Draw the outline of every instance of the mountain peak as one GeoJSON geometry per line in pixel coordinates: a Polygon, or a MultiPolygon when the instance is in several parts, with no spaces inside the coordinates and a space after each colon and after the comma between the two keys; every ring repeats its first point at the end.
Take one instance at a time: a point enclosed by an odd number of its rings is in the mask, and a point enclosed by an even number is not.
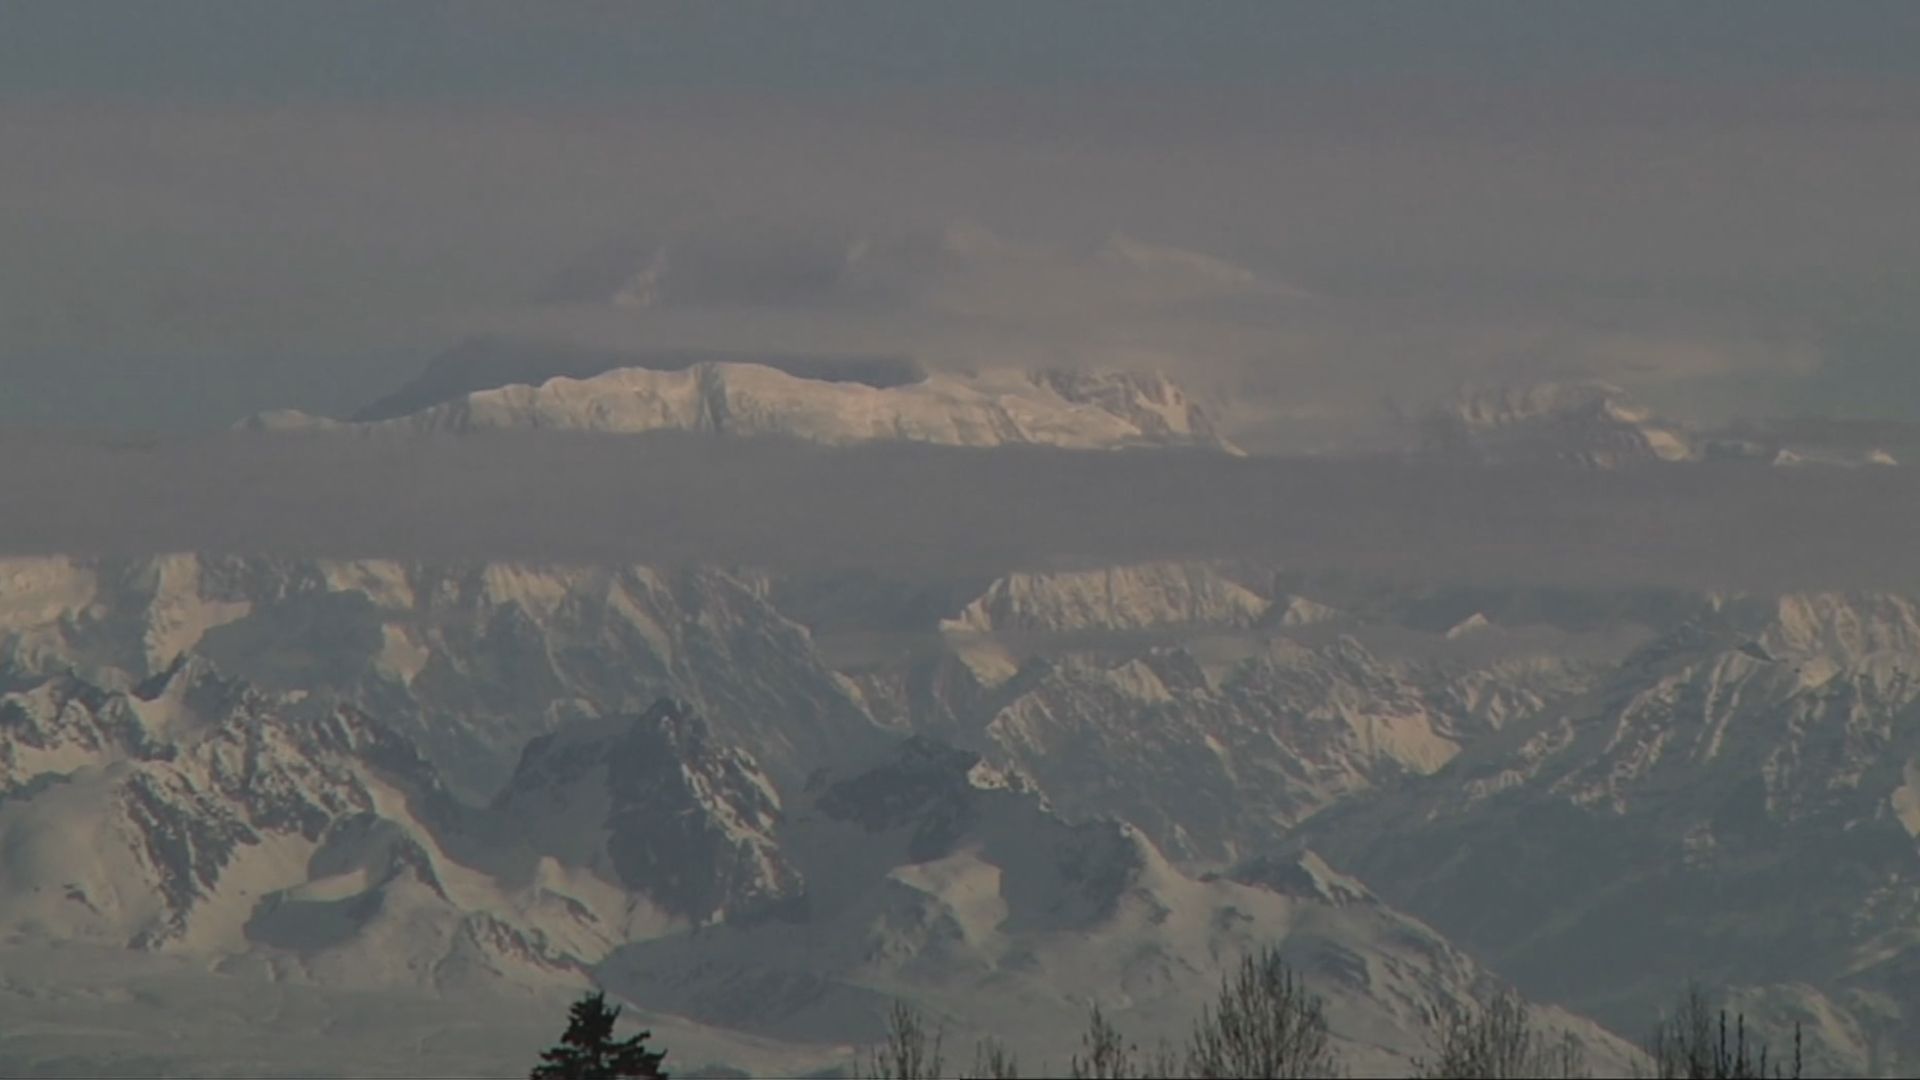
{"type": "Polygon", "coordinates": [[[1696,456],[1691,436],[1678,426],[1662,423],[1618,386],[1597,381],[1497,385],[1468,388],[1452,403],[1429,414],[1423,435],[1427,452],[1485,463],[1555,462],[1597,468],[1608,468],[1652,462],[1689,460],[1696,456]]]}
{"type": "Polygon", "coordinates": [[[530,743],[495,808],[520,822],[541,852],[604,869],[607,877],[648,898],[666,912],[700,923],[723,918],[752,918],[779,911],[804,897],[804,881],[781,853],[775,835],[784,811],[777,790],[749,752],[719,743],[709,726],[683,701],[665,697],[631,720],[582,721],[530,743]]]}
{"type": "MultiPolygon", "coordinates": [[[[966,447],[1037,445],[1082,449],[1180,446],[1239,452],[1218,435],[1210,415],[1164,376],[1106,372],[947,371],[910,379],[917,370],[902,362],[877,357],[789,358],[768,363],[683,357],[684,367],[619,366],[593,370],[604,358],[587,361],[581,375],[528,375],[538,383],[517,382],[460,392],[401,415],[384,415],[467,383],[467,375],[450,375],[444,385],[430,378],[368,410],[372,418],[347,425],[285,413],[263,414],[241,425],[254,428],[322,427],[419,432],[457,432],[504,428],[535,428],[614,433],[677,430],[743,437],[782,437],[835,445],[903,440],[966,447]]],[[[511,365],[481,365],[496,375],[511,365]]],[[[547,367],[534,363],[527,372],[545,372],[547,367]]]]}

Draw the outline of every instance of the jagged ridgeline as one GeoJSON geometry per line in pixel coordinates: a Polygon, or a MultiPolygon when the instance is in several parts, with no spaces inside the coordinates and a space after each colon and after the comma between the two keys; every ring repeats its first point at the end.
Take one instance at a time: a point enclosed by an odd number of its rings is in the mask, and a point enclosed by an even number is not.
{"type": "MultiPolygon", "coordinates": [[[[1908,717],[1920,647],[1914,603],[1896,595],[1808,594],[1775,599],[1579,590],[1380,590],[1235,563],[1154,563],[965,580],[819,582],[737,570],[176,556],[133,559],[12,559],[0,564],[4,696],[0,696],[0,923],[11,973],[0,1004],[31,1020],[40,984],[88,994],[121,976],[154,989],[103,1004],[126,1031],[167,1029],[188,1002],[246,1001],[219,1015],[325,1016],[358,1032],[342,1071],[396,1071],[375,1050],[416,1044],[406,1029],[486,1016],[489,1038],[404,1059],[459,1071],[514,1071],[579,992],[602,985],[690,1069],[708,1061],[773,1072],[841,1064],[883,1034],[893,1001],[911,998],[958,1041],[993,1035],[1029,1062],[1063,1058],[1093,999],[1133,1038],[1180,1037],[1232,958],[1275,942],[1327,1007],[1334,1046],[1357,1073],[1395,1073],[1429,1051],[1433,1020],[1499,994],[1505,982],[1636,1035],[1689,976],[1717,985],[1769,1039],[1802,1022],[1811,1063],[1858,1070],[1905,1055],[1899,1023],[1912,832],[1908,717]]],[[[214,1017],[206,1042],[168,1050],[169,1069],[246,1061],[247,1036],[214,1017]]],[[[1604,1061],[1629,1062],[1624,1045],[1570,1014],[1544,1010],[1604,1061]]],[[[48,1028],[0,1049],[30,1063],[80,1053],[48,1028]]],[[[84,1047],[102,1067],[134,1052],[84,1047]]]]}
{"type": "MultiPolygon", "coordinates": [[[[1310,855],[1223,877],[1176,866],[1162,850],[1230,852],[1259,846],[1235,819],[1173,791],[1118,801],[1079,774],[1042,769],[1102,701],[1147,717],[1187,696],[1194,726],[1240,706],[1168,634],[1286,624],[1303,606],[1269,601],[1257,576],[1180,563],[1115,570],[1089,607],[1090,578],[1011,578],[927,611],[927,631],[952,649],[840,670],[776,601],[814,591],[737,572],[172,557],[126,560],[29,559],[6,562],[3,836],[8,857],[0,923],[16,942],[128,955],[130,964],[200,963],[298,995],[380,995],[427,1002],[557,997],[600,983],[652,1017],[670,1046],[735,1062],[825,1062],[876,1036],[894,996],[934,1002],[955,1028],[995,1032],[1034,1055],[1077,1022],[1085,996],[1131,986],[1117,1016],[1173,1030],[1216,975],[1218,958],[1284,938],[1339,1005],[1334,1034],[1363,1059],[1386,1064],[1416,1052],[1422,1005],[1470,997],[1489,977],[1444,941],[1310,855]],[[999,623],[1074,641],[1072,657],[1047,658],[997,636],[999,623]],[[1084,635],[1107,624],[1123,632],[1090,653],[1084,635]],[[1102,817],[1130,804],[1149,828],[1102,817]]],[[[1294,680],[1403,678],[1352,640],[1236,661],[1244,679],[1294,680]]],[[[1337,739],[1339,790],[1413,766],[1337,739]]],[[[1150,741],[1114,765],[1148,774],[1161,746],[1150,741]]],[[[880,589],[870,618],[901,618],[880,589]]]]}

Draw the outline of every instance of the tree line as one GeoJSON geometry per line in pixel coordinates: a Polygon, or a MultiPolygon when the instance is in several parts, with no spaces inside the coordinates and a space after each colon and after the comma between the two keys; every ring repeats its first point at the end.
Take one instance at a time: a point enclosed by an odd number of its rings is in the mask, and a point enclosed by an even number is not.
{"type": "MultiPolygon", "coordinates": [[[[1246,956],[1226,975],[1180,1045],[1164,1040],[1145,1048],[1119,1031],[1097,1004],[1091,1008],[1079,1048],[1069,1059],[1067,1074],[1077,1080],[1131,1080],[1139,1078],[1314,1080],[1345,1075],[1329,1032],[1324,999],[1307,989],[1276,947],[1267,947],[1246,956]]],[[[1429,1054],[1415,1061],[1411,1077],[1480,1080],[1539,1077],[1571,1080],[1592,1076],[1584,1045],[1571,1033],[1539,1021],[1525,1000],[1510,989],[1481,1004],[1448,1006],[1429,1015],[1429,1054]]],[[[1744,1015],[1714,1008],[1704,990],[1690,984],[1645,1037],[1634,1074],[1656,1080],[1800,1080],[1803,1065],[1800,1027],[1796,1024],[1790,1053],[1780,1054],[1749,1032],[1744,1015]]],[[[619,1011],[596,992],[573,1003],[561,1042],[543,1053],[529,1080],[665,1080],[664,1051],[647,1049],[648,1031],[620,1040],[612,1038],[619,1011]]],[[[1014,1080],[1022,1075],[1015,1055],[996,1039],[975,1044],[970,1065],[955,1067],[947,1060],[942,1033],[911,1005],[897,1001],[890,1011],[884,1039],[865,1053],[852,1072],[862,1080],[1014,1080]]]]}

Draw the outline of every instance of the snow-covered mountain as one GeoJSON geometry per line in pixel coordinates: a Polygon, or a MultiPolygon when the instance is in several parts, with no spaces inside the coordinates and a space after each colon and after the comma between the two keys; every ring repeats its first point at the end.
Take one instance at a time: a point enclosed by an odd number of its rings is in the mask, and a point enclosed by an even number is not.
{"type": "Polygon", "coordinates": [[[1070,815],[1105,814],[1129,820],[1178,858],[1224,860],[1282,838],[1301,821],[1344,799],[1438,769],[1467,743],[1584,686],[1589,673],[1578,665],[1536,661],[1485,668],[1439,666],[1382,660],[1350,637],[1311,647],[1280,638],[1246,658],[1211,665],[1180,645],[1112,647],[1035,656],[1008,669],[981,662],[977,646],[958,657],[930,660],[892,676],[868,675],[862,689],[884,717],[906,713],[908,726],[943,733],[1032,778],[1070,815]]]}
{"type": "Polygon", "coordinates": [[[532,741],[493,806],[525,832],[539,855],[592,873],[648,900],[668,915],[695,922],[755,919],[805,898],[805,881],[781,851],[776,832],[782,817],[781,795],[747,750],[717,742],[710,727],[684,704],[664,699],[636,719],[581,720],[532,741]]]}
{"type": "MultiPolygon", "coordinates": [[[[937,647],[840,672],[812,633],[775,605],[810,590],[739,572],[513,564],[425,565],[373,560],[301,560],[177,555],[135,560],[0,560],[11,602],[0,608],[0,655],[22,673],[76,672],[103,685],[131,688],[190,651],[270,691],[318,695],[380,716],[414,740],[453,790],[472,800],[490,799],[515,772],[525,742],[581,719],[635,715],[663,696],[687,701],[723,743],[750,748],[757,767],[784,790],[818,768],[856,759],[901,730],[930,733],[1024,772],[1070,814],[1121,816],[1179,858],[1228,858],[1281,836],[1296,823],[1347,796],[1437,769],[1468,743],[1589,685],[1592,664],[1537,656],[1394,659],[1367,648],[1334,609],[1278,588],[1269,572],[1210,563],[1155,563],[1003,576],[903,624],[884,598],[832,617],[862,634],[929,635],[937,647]]],[[[1445,647],[1439,632],[1417,636],[1445,647]]]]}
{"type": "Polygon", "coordinates": [[[1902,595],[1685,596],[1318,587],[1312,579],[1229,563],[1146,563],[860,588],[733,570],[183,556],[0,559],[0,933],[13,941],[205,958],[229,978],[274,978],[348,993],[542,995],[608,977],[656,1014],[766,1050],[810,1028],[824,1033],[783,1060],[818,1061],[865,1037],[890,994],[911,992],[961,1031],[1060,1032],[1096,987],[1144,1025],[1200,993],[1214,955],[1279,936],[1301,957],[1341,955],[1315,976],[1343,1011],[1343,1034],[1383,1069],[1418,1047],[1411,1009],[1488,984],[1452,952],[1631,1032],[1688,977],[1735,987],[1758,1017],[1818,1019],[1821,1060],[1885,1072],[1905,1068],[1918,881],[1920,605],[1902,595]],[[1326,885],[1317,901],[1272,892],[1302,874],[1326,885]],[[897,649],[848,649],[863,633],[901,641],[897,649]]]}
{"type": "MultiPolygon", "coordinates": [[[[758,1040],[796,1042],[794,1061],[873,1038],[886,1003],[899,994],[921,1001],[957,1032],[995,1033],[1034,1059],[1055,1050],[1095,997],[1149,1035],[1173,1035],[1235,954],[1281,941],[1331,1004],[1335,1031],[1361,1071],[1395,1070],[1420,1049],[1425,1015],[1488,992],[1497,984],[1455,948],[1311,857],[1236,879],[1199,879],[1175,869],[1139,831],[1113,820],[1063,821],[1023,777],[990,768],[977,756],[913,737],[875,767],[821,776],[785,798],[744,749],[722,745],[682,704],[664,703],[633,720],[578,719],[530,745],[501,797],[484,810],[454,801],[405,738],[353,709],[256,689],[188,659],[131,691],[108,690],[67,675],[48,676],[0,696],[0,741],[9,770],[0,799],[0,931],[16,948],[54,943],[193,956],[231,978],[262,978],[361,991],[494,997],[605,983],[644,1008],[758,1040]]],[[[1581,1029],[1603,1055],[1620,1051],[1602,1032],[1581,1029]]]]}
{"type": "MultiPolygon", "coordinates": [[[[1425,1049],[1418,1034],[1426,1014],[1487,993],[1490,977],[1426,928],[1386,908],[1363,887],[1311,856],[1250,869],[1239,877],[1196,878],[1175,869],[1139,831],[1108,819],[1069,824],[1050,810],[1022,777],[989,767],[978,756],[915,738],[874,768],[814,784],[809,811],[793,825],[789,847],[816,887],[805,923],[726,925],[701,934],[657,938],[625,948],[601,969],[611,985],[645,1006],[683,1009],[699,1020],[778,1036],[829,1035],[855,1043],[878,1038],[888,1003],[898,995],[921,1001],[959,1046],[970,1036],[996,1035],[1029,1062],[1059,1068],[1067,1051],[1058,1033],[1079,1029],[1093,1000],[1142,1040],[1183,1037],[1193,1003],[1213,990],[1222,964],[1265,942],[1283,941],[1312,987],[1328,997],[1333,1031],[1358,1072],[1391,1072],[1425,1049]]],[[[1619,1044],[1574,1020],[1601,1060],[1624,1061],[1619,1044]]]]}
{"type": "Polygon", "coordinates": [[[435,357],[415,378],[347,417],[354,421],[380,421],[402,417],[482,391],[513,385],[538,386],[554,378],[586,379],[625,367],[665,372],[684,371],[702,363],[750,363],[772,368],[800,379],[855,383],[881,389],[921,382],[929,375],[925,367],[906,356],[809,352],[731,351],[712,349],[633,349],[597,348],[573,342],[518,336],[480,335],[462,341],[435,357]]]}
{"type": "Polygon", "coordinates": [[[414,738],[455,790],[475,799],[489,797],[509,775],[525,742],[575,715],[633,715],[665,695],[690,702],[726,738],[751,747],[762,767],[775,777],[794,778],[880,737],[852,683],[820,662],[807,630],[773,610],[757,577],[707,568],[666,571],[651,568],[220,557],[176,554],[132,559],[25,558],[0,560],[0,660],[30,674],[74,669],[103,685],[130,687],[190,650],[269,690],[328,694],[386,718],[414,738]]]}
{"type": "Polygon", "coordinates": [[[70,676],[54,676],[0,696],[0,749],[8,768],[0,806],[0,846],[5,852],[5,886],[0,888],[0,926],[17,939],[120,945],[131,950],[185,951],[216,958],[252,954],[284,977],[314,979],[333,985],[455,987],[477,980],[527,987],[579,981],[582,957],[569,953],[541,924],[573,921],[574,905],[547,890],[507,888],[448,854],[485,839],[464,829],[432,769],[401,735],[349,708],[263,694],[194,660],[182,662],[133,691],[109,691],[70,676]]]}
{"type": "Polygon", "coordinates": [[[534,300],[541,310],[560,304],[565,314],[520,329],[471,336],[435,358],[420,375],[341,421],[287,410],[256,414],[241,426],[270,429],[352,428],[442,432],[513,426],[603,432],[683,430],[740,436],[778,436],[834,444],[904,440],[973,447],[1034,444],[1078,449],[1178,445],[1231,451],[1213,412],[1156,369],[1185,363],[1186,350],[1148,344],[1127,329],[1086,331],[1196,304],[1276,302],[1299,292],[1219,257],[1114,234],[1095,246],[1054,246],[1003,237],[971,224],[888,230],[795,230],[728,221],[648,242],[616,242],[562,271],[534,300]]]}
{"type": "Polygon", "coordinates": [[[1307,827],[1306,838],[1539,993],[1564,997],[1619,1023],[1647,1010],[1660,992],[1689,977],[1736,987],[1778,1016],[1806,1021],[1833,1067],[1881,1073],[1909,1071],[1919,1049],[1907,1035],[1920,986],[1912,977],[1920,903],[1920,801],[1913,792],[1920,746],[1920,612],[1911,598],[1881,594],[1804,594],[1775,598],[1725,599],[1636,653],[1587,693],[1558,701],[1466,749],[1438,774],[1374,802],[1335,810],[1307,827]]]}
{"type": "Polygon", "coordinates": [[[902,385],[873,386],[864,382],[799,376],[765,363],[704,361],[676,371],[624,366],[581,378],[560,376],[475,390],[391,419],[342,422],[286,411],[256,415],[243,426],[272,430],[338,429],[461,432],[493,428],[532,428],[611,433],[676,430],[744,437],[771,436],[835,445],[880,441],[908,441],[970,447],[1041,445],[1081,450],[1146,446],[1190,446],[1231,451],[1233,447],[1218,435],[1208,414],[1164,375],[996,370],[973,373],[940,372],[902,385]]]}
{"type": "MultiPolygon", "coordinates": [[[[0,557],[0,1071],[138,1071],[85,1056],[113,1016],[175,1033],[149,1072],[255,1071],[276,1058],[249,1030],[290,1032],[320,1072],[519,1072],[537,1046],[494,1042],[537,1009],[545,1039],[569,994],[601,982],[662,1035],[679,1069],[719,1060],[773,1074],[847,1061],[899,996],[918,1002],[957,1044],[991,1033],[1033,1065],[1059,1067],[1095,1000],[1135,1038],[1177,1037],[1238,953],[1277,942],[1330,1005],[1335,1033],[1356,1073],[1398,1074],[1423,1050],[1430,1017],[1515,979],[1526,993],[1635,1033],[1691,978],[1719,987],[1771,1029],[1804,1021],[1817,1067],[1903,1075],[1920,1057],[1920,600],[1887,593],[1756,595],[1375,579],[1222,559],[1090,563],[983,554],[960,568],[870,571],[176,554],[0,557]],[[180,1030],[248,1048],[224,1059],[181,1048],[180,1030]]],[[[1298,294],[1234,262],[1120,236],[1071,252],[957,227],[886,235],[697,234],[617,252],[564,274],[545,297],[638,328],[710,329],[748,312],[769,320],[716,347],[600,348],[521,338],[474,338],[347,420],[268,413],[252,426],[439,435],[513,428],[971,447],[1186,448],[1206,467],[1235,467],[1213,411],[1127,353],[1119,371],[1011,367],[1054,346],[919,360],[885,332],[959,326],[1011,342],[1065,310],[1124,352],[1132,313],[1271,309],[1298,294]],[[820,313],[878,317],[829,349],[742,347],[820,313]]],[[[1781,465],[1885,463],[1882,434],[1753,430],[1715,442],[1658,417],[1611,386],[1583,382],[1476,391],[1426,419],[1424,452],[1465,464],[1613,468],[1734,458],[1781,465]]],[[[1620,1044],[1569,1012],[1548,1010],[1587,1040],[1603,1073],[1629,1064],[1620,1044]]]]}
{"type": "MultiPolygon", "coordinates": [[[[15,951],[70,946],[194,959],[228,979],[264,979],[329,993],[548,998],[594,979],[611,982],[673,1029],[756,1061],[819,1062],[866,1038],[891,994],[914,996],[959,1031],[1002,1032],[1032,1054],[1059,1052],[1092,995],[1142,1025],[1182,1025],[1224,961],[1246,946],[1281,939],[1335,1003],[1336,1026],[1364,1070],[1398,1070],[1423,1039],[1421,1010],[1490,988],[1492,979],[1439,937],[1309,857],[1248,880],[1206,875],[1205,865],[1264,847],[1298,819],[1436,767],[1467,744],[1581,685],[1570,667],[1537,677],[1383,660],[1351,640],[1263,644],[1246,655],[1215,655],[1194,634],[1246,642],[1288,625],[1270,574],[1218,565],[1156,564],[982,583],[918,625],[931,643],[968,610],[986,613],[934,655],[842,674],[777,600],[810,592],[741,571],[179,556],[0,559],[0,852],[0,930],[15,951]],[[1132,599],[1085,604],[1095,579],[1132,599]],[[969,653],[997,648],[1010,672],[969,653]]],[[[867,618],[898,627],[893,607],[877,602],[867,618]]]]}
{"type": "Polygon", "coordinates": [[[1425,417],[1422,434],[1425,452],[1480,463],[1559,463],[1595,468],[1612,468],[1652,462],[1688,461],[1697,456],[1692,437],[1682,427],[1657,420],[1651,411],[1631,401],[1623,389],[1599,382],[1559,383],[1551,382],[1475,389],[1425,417]]]}

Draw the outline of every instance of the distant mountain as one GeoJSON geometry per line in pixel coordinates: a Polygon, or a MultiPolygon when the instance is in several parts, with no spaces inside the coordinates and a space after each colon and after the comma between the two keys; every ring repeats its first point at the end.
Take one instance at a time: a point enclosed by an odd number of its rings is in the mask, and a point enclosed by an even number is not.
{"type": "Polygon", "coordinates": [[[1002,237],[973,225],[872,231],[778,228],[732,221],[649,242],[612,243],[559,273],[536,298],[601,327],[576,339],[557,329],[469,338],[434,359],[418,377],[342,420],[285,410],[259,414],[241,423],[252,428],[326,428],[346,424],[418,431],[529,427],[608,432],[691,430],[738,436],[775,435],[834,444],[902,440],[977,447],[1029,444],[1082,448],[1189,446],[1231,451],[1211,412],[1137,356],[1103,354],[1126,346],[1090,344],[1066,359],[1059,332],[1064,322],[1095,327],[1182,305],[1283,300],[1297,292],[1219,257],[1115,235],[1092,247],[1050,246],[1002,237]],[[827,338],[893,343],[862,351],[816,344],[827,326],[863,328],[827,338]],[[1053,358],[1031,369],[1021,366],[1032,355],[1053,358]],[[922,364],[921,351],[941,356],[938,365],[922,364]],[[618,346],[583,344],[583,340],[643,343],[618,346]],[[957,329],[964,345],[942,348],[957,329]]]}
{"type": "Polygon", "coordinates": [[[539,386],[554,378],[584,380],[626,367],[661,372],[680,372],[702,364],[759,364],[798,378],[834,382],[850,382],[881,389],[904,386],[925,380],[929,372],[908,357],[881,355],[839,355],[812,353],[745,353],[711,349],[621,350],[533,338],[484,336],[464,341],[436,357],[420,375],[399,389],[353,414],[349,419],[358,422],[392,420],[464,398],[472,394],[514,385],[539,386]]]}
{"type": "Polygon", "coordinates": [[[1012,631],[1037,631],[1056,634],[1080,631],[1123,631],[1159,626],[1248,626],[1259,620],[1271,606],[1268,600],[1223,574],[1218,568],[1193,563],[1157,563],[1072,572],[1016,573],[998,579],[953,618],[942,622],[942,631],[960,635],[1012,631]]]}
{"type": "Polygon", "coordinates": [[[1909,462],[1920,456],[1920,424],[1902,421],[1852,420],[1802,417],[1792,418],[1741,419],[1710,435],[1708,456],[1744,456],[1785,463],[1880,465],[1909,462]]]}
{"type": "MultiPolygon", "coordinates": [[[[331,421],[293,412],[262,413],[243,425],[258,429],[340,429],[460,432],[492,428],[532,428],[614,433],[678,430],[742,437],[775,436],[835,445],[882,441],[908,441],[972,447],[1039,445],[1081,449],[1185,446],[1235,452],[1216,432],[1210,415],[1165,376],[1116,373],[990,371],[974,374],[936,373],[914,381],[893,382],[903,372],[876,359],[784,361],[801,376],[768,364],[703,360],[675,370],[623,366],[578,378],[560,375],[466,392],[398,417],[352,422],[331,421]]],[[[391,398],[373,411],[381,414],[394,408],[391,398]]]]}
{"type": "Polygon", "coordinates": [[[1489,387],[1471,390],[1449,405],[1435,410],[1423,420],[1423,448],[1426,453],[1478,463],[1556,463],[1598,468],[1611,468],[1654,462],[1686,461],[1698,456],[1689,436],[1681,427],[1656,420],[1650,411],[1632,402],[1621,388],[1596,382],[1489,387]]]}

